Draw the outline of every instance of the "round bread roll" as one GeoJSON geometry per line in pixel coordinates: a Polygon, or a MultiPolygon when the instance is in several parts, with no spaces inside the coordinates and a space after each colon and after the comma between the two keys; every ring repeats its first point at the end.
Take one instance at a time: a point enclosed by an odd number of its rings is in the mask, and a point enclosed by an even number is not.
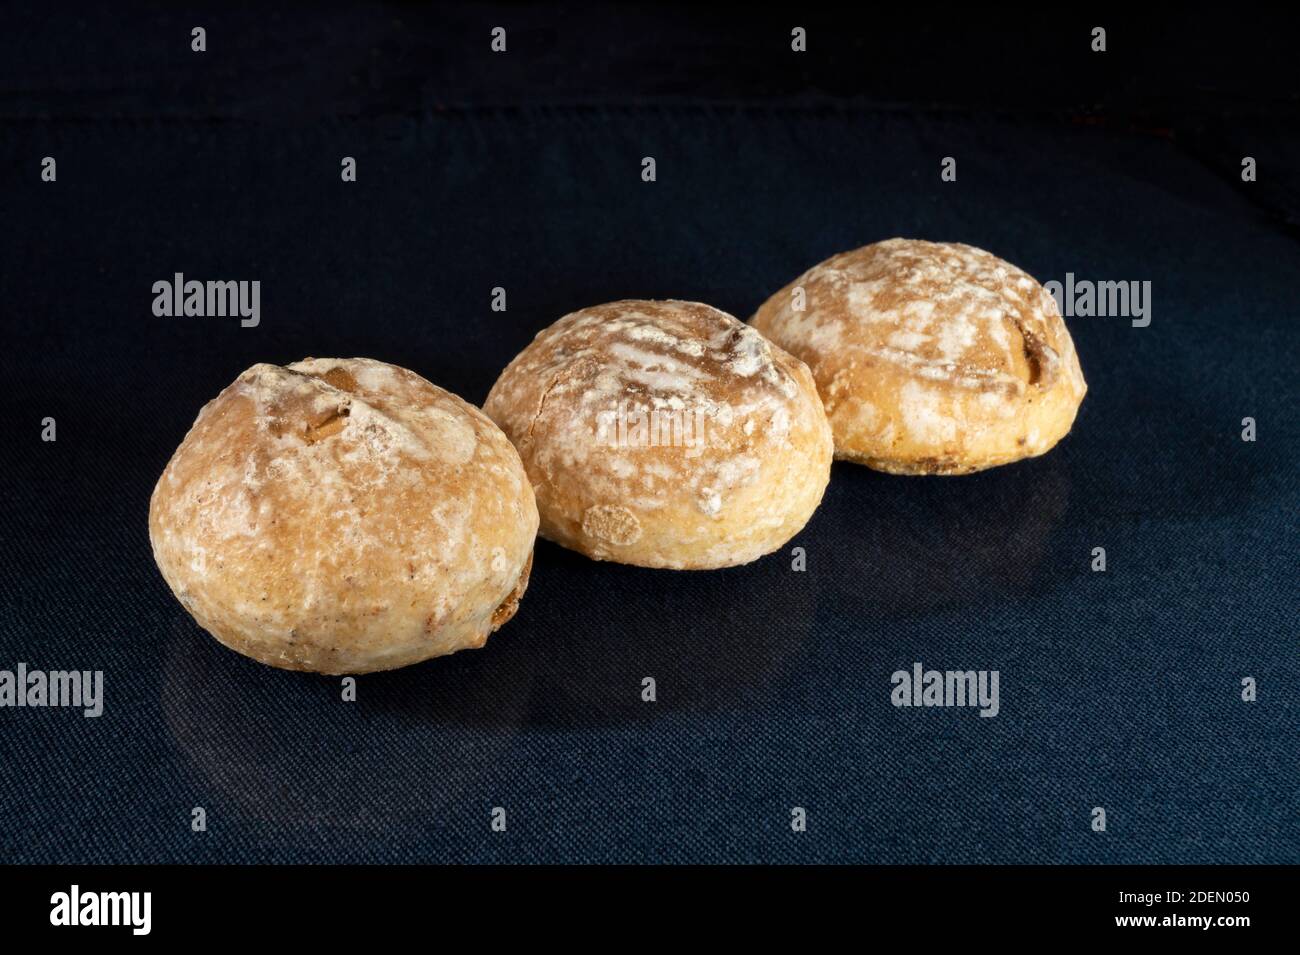
{"type": "Polygon", "coordinates": [[[488,396],[484,409],[518,447],[538,499],[542,536],[594,558],[658,568],[705,569],[743,564],[780,547],[803,527],[819,503],[829,478],[832,449],[830,430],[807,367],[731,316],[699,302],[627,300],[596,306],[567,315],[541,333],[506,368],[488,396]]]}
{"type": "Polygon", "coordinates": [[[485,643],[488,635],[513,616],[528,580],[538,518],[533,494],[517,453],[503,434],[479,410],[406,369],[367,359],[308,359],[284,367],[256,364],[205,406],[166,468],[150,499],[150,536],[157,565],[181,604],[224,645],[264,663],[288,669],[337,674],[391,669],[485,643]]]}
{"type": "Polygon", "coordinates": [[[815,266],[766,301],[752,318],[752,326],[810,365],[834,432],[836,456],[896,474],[964,474],[1045,453],[1069,431],[1086,388],[1072,341],[1052,296],[1028,274],[985,251],[963,244],[893,239],[834,256],[815,266]]]}

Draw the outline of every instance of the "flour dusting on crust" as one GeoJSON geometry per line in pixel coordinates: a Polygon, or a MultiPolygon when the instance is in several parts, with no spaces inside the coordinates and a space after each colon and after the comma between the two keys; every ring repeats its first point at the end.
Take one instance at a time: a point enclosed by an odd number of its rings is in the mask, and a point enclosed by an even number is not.
{"type": "Polygon", "coordinates": [[[151,503],[151,536],[159,566],[181,600],[210,631],[237,649],[280,666],[342,673],[382,669],[481,643],[494,625],[492,615],[525,577],[537,521],[530,484],[514,449],[499,429],[477,409],[406,369],[367,359],[307,359],[285,367],[255,364],[204,408],[160,479],[151,503]]]}
{"type": "Polygon", "coordinates": [[[829,430],[807,368],[749,327],[711,306],[691,302],[632,300],[591,307],[566,316],[542,332],[504,371],[485,403],[485,410],[517,444],[539,499],[543,534],[596,556],[664,566],[694,566],[693,555],[710,551],[709,560],[738,564],[759,555],[776,528],[804,519],[809,496],[819,500],[829,462],[829,430]],[[607,423],[650,420],[649,434],[656,438],[655,422],[681,425],[681,441],[639,440],[611,432],[607,423]],[[807,469],[816,494],[796,484],[807,469]],[[717,537],[732,539],[732,553],[717,550],[717,537]]]}
{"type": "Polygon", "coordinates": [[[1026,273],[986,251],[964,244],[892,239],[834,256],[806,272],[760,307],[751,324],[810,365],[836,434],[837,454],[889,470],[956,474],[1046,451],[1066,432],[1086,388],[1071,340],[1052,296],[1026,273]],[[803,309],[796,308],[795,288],[802,291],[803,309]]]}

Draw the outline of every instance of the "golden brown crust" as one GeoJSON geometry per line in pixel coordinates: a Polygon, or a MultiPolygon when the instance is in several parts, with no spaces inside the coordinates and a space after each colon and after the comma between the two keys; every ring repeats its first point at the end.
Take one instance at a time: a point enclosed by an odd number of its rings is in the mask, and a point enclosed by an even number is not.
{"type": "Polygon", "coordinates": [[[517,445],[537,495],[542,536],[593,557],[652,567],[704,569],[745,563],[778,548],[802,528],[819,502],[828,480],[832,449],[829,429],[808,368],[736,319],[709,306],[692,302],[628,300],[592,307],[567,315],[545,330],[506,368],[488,396],[484,409],[517,445]]]}
{"type": "Polygon", "coordinates": [[[256,364],[204,407],[159,480],[150,503],[150,532],[155,558],[166,581],[197,622],[230,648],[277,667],[331,673],[357,673],[388,669],[484,643],[488,634],[510,618],[526,584],[537,520],[533,495],[517,454],[503,434],[479,410],[406,369],[366,359],[309,359],[284,367],[256,364]]]}
{"type": "Polygon", "coordinates": [[[767,300],[750,321],[754,327],[810,365],[834,432],[837,457],[898,474],[964,474],[1046,452],[1069,431],[1086,388],[1072,341],[1051,295],[1023,271],[983,250],[962,244],[893,239],[834,256],[814,267],[767,300]]]}
{"type": "Polygon", "coordinates": [[[490,622],[492,632],[494,632],[515,616],[518,610],[519,604],[528,586],[533,562],[533,552],[530,548],[529,555],[513,589],[492,614],[490,622]]]}

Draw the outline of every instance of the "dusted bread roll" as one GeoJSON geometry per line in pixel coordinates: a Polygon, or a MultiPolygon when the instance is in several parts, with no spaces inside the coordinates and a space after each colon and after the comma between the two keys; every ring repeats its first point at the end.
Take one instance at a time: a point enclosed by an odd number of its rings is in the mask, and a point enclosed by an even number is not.
{"type": "Polygon", "coordinates": [[[504,435],[476,408],[405,369],[368,359],[309,359],[284,367],[256,364],[205,406],[161,476],[150,501],[150,535],[157,566],[183,606],[224,645],[272,666],[336,674],[385,670],[486,643],[487,636],[512,617],[528,580],[538,519],[534,498],[518,455],[504,435]]]}
{"type": "Polygon", "coordinates": [[[897,474],[962,474],[1045,453],[1069,431],[1086,388],[1072,341],[1052,296],[1028,274],[985,251],[962,244],[893,239],[834,256],[808,271],[762,304],[751,325],[810,366],[834,431],[836,456],[897,474]]]}
{"type": "Polygon", "coordinates": [[[517,446],[536,492],[543,536],[594,558],[659,568],[706,569],[746,563],[781,546],[802,528],[816,508],[828,481],[832,450],[830,430],[807,367],[731,316],[699,302],[627,300],[596,306],[567,315],[541,333],[506,368],[488,396],[485,409],[517,446]]]}

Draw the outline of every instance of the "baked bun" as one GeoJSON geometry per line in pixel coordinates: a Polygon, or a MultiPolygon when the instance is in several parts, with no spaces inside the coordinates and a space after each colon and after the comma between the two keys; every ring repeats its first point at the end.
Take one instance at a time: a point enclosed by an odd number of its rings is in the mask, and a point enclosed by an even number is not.
{"type": "Polygon", "coordinates": [[[751,320],[754,327],[810,366],[834,431],[836,456],[897,474],[963,474],[1045,453],[1069,431],[1086,388],[1072,341],[1052,296],[1028,274],[985,251],[964,244],[892,239],[834,256],[814,267],[766,301],[751,320]]]}
{"type": "Polygon", "coordinates": [[[484,408],[518,447],[538,500],[542,536],[594,558],[659,568],[704,569],[743,564],[780,547],[802,528],[818,505],[829,478],[832,447],[830,431],[808,368],[735,318],[709,306],[693,302],[628,300],[587,308],[564,317],[541,333],[508,365],[489,395],[484,408]]]}
{"type": "Polygon", "coordinates": [[[164,471],[150,499],[150,534],[157,566],[183,606],[224,645],[264,663],[288,669],[337,674],[391,669],[485,643],[488,635],[513,616],[528,579],[538,518],[531,488],[517,454],[504,435],[476,408],[404,368],[366,359],[309,359],[284,367],[256,364],[205,406],[164,471]]]}

